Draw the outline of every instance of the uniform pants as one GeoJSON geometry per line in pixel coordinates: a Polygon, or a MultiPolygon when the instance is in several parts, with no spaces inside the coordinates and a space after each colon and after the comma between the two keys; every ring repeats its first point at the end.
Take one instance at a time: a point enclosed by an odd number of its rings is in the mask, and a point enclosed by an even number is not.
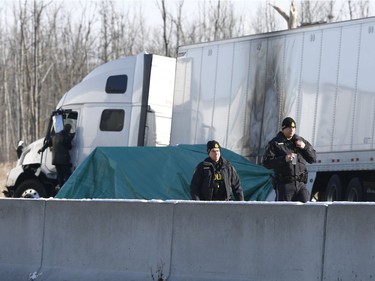
{"type": "Polygon", "coordinates": [[[56,166],[57,176],[58,183],[60,187],[61,188],[68,179],[70,177],[71,173],[71,169],[70,165],[54,165],[56,166]]]}
{"type": "Polygon", "coordinates": [[[276,185],[276,201],[299,201],[304,203],[308,201],[309,201],[309,193],[306,187],[305,183],[298,181],[292,181],[294,182],[287,183],[281,182],[276,185]]]}

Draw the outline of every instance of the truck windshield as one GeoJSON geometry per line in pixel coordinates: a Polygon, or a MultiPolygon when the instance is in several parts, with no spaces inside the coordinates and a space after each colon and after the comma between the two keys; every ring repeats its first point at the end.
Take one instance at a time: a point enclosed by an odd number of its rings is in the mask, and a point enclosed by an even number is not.
{"type": "Polygon", "coordinates": [[[49,123],[45,139],[45,142],[51,139],[52,135],[53,135],[57,132],[55,132],[55,127],[62,129],[62,128],[65,124],[69,124],[72,126],[71,133],[75,133],[77,124],[78,112],[77,112],[70,110],[64,110],[60,109],[56,111],[55,111],[51,114],[49,123]]]}

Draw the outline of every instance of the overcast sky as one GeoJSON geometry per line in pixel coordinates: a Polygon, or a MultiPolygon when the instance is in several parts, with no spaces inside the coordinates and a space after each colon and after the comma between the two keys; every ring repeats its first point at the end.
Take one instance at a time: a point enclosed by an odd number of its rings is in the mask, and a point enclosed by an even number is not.
{"type": "MultiPolygon", "coordinates": [[[[158,10],[157,3],[161,0],[112,0],[115,1],[120,9],[129,10],[138,9],[142,6],[142,11],[144,16],[150,24],[161,24],[161,20],[160,11],[158,10]]],[[[64,8],[81,17],[80,9],[81,10],[85,7],[94,8],[101,0],[42,0],[46,3],[50,3],[54,4],[63,3],[64,8]]],[[[238,12],[238,15],[249,15],[248,20],[255,17],[259,3],[265,3],[265,0],[231,0],[238,12]]],[[[184,0],[184,17],[189,21],[189,14],[198,11],[199,7],[205,1],[203,0],[184,0]]],[[[10,3],[14,4],[23,3],[26,1],[31,5],[34,0],[0,0],[0,10],[4,16],[4,7],[10,3]]],[[[280,7],[285,11],[288,12],[291,0],[271,0],[271,2],[280,7]]],[[[168,10],[171,11],[179,0],[166,0],[168,10]]],[[[287,28],[286,23],[280,15],[277,16],[280,24],[286,26],[280,26],[282,30],[287,28]]],[[[335,0],[336,4],[348,1],[349,0],[335,0]]],[[[371,9],[374,6],[375,0],[370,0],[371,9]]],[[[298,5],[304,0],[294,0],[298,5]]],[[[216,2],[216,0],[205,0],[206,3],[212,2],[216,2]]],[[[362,1],[360,0],[350,0],[353,2],[362,1]]],[[[5,12],[6,15],[12,14],[8,12],[5,12]]],[[[227,0],[221,0],[222,2],[227,0]]]]}
{"type": "MultiPolygon", "coordinates": [[[[114,0],[119,6],[130,7],[136,7],[141,6],[144,13],[146,17],[150,19],[150,21],[160,21],[160,13],[157,7],[157,0],[114,0]]],[[[265,0],[232,0],[231,2],[235,4],[236,9],[245,13],[254,14],[259,3],[265,0]]],[[[55,2],[63,2],[64,6],[71,7],[83,7],[86,5],[95,5],[102,0],[43,0],[46,2],[50,1],[55,2]]],[[[187,11],[196,11],[200,5],[205,1],[203,0],[184,0],[184,9],[187,11]]],[[[289,9],[290,0],[274,0],[273,2],[285,10],[289,9]]],[[[180,0],[166,0],[167,7],[170,7],[180,0]]],[[[9,2],[20,1],[18,0],[1,0],[0,7],[4,2],[9,2]]],[[[217,0],[206,0],[207,4],[211,1],[214,2],[217,0]]],[[[301,2],[301,0],[297,1],[294,2],[301,2]]],[[[27,0],[31,2],[33,0],[27,0]]]]}
{"type": "MultiPolygon", "coordinates": [[[[130,7],[137,7],[141,6],[145,16],[151,23],[161,23],[161,19],[160,12],[157,7],[157,3],[161,0],[114,0],[119,6],[130,7]]],[[[265,4],[265,0],[232,0],[239,15],[249,15],[249,17],[255,17],[259,3],[265,4]]],[[[187,17],[188,17],[189,12],[193,13],[197,11],[200,5],[205,1],[207,3],[212,2],[216,2],[216,0],[184,0],[184,10],[187,17]]],[[[70,6],[73,2],[75,6],[94,5],[102,0],[51,0],[54,1],[63,1],[63,3],[70,6]]],[[[278,6],[288,13],[291,0],[271,0],[270,2],[278,6]]],[[[166,0],[167,6],[167,10],[173,8],[175,3],[180,1],[178,0],[166,0]]],[[[341,6],[344,1],[346,2],[350,0],[335,0],[336,6],[337,7],[341,6]]],[[[294,0],[298,7],[303,0],[294,0]]],[[[374,6],[375,0],[370,0],[370,7],[374,6]]],[[[285,23],[285,29],[286,27],[286,22],[280,17],[281,22],[285,23]]],[[[364,1],[366,0],[351,0],[353,2],[364,1]]],[[[329,2],[326,0],[322,0],[322,2],[329,2]]],[[[4,0],[7,1],[13,1],[11,0],[4,0]]],[[[227,0],[221,0],[222,2],[227,0]]],[[[15,1],[20,1],[18,0],[12,0],[15,1]]]]}

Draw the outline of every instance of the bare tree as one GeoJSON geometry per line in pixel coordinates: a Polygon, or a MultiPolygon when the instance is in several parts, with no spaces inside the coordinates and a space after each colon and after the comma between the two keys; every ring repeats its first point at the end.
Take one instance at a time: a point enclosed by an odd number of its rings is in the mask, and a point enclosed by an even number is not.
{"type": "MultiPolygon", "coordinates": [[[[20,0],[0,6],[0,92],[0,114],[1,118],[0,161],[13,161],[16,155],[14,150],[20,138],[29,143],[43,136],[50,113],[55,107],[62,95],[75,85],[91,70],[98,65],[122,56],[133,55],[143,51],[170,56],[176,56],[179,45],[229,38],[245,34],[245,27],[251,26],[252,33],[271,32],[282,28],[281,22],[287,20],[289,28],[295,25],[291,11],[283,13],[276,9],[276,0],[261,1],[253,18],[235,9],[237,1],[211,0],[199,1],[193,12],[185,10],[186,4],[183,0],[174,3],[164,0],[153,0],[160,12],[159,24],[154,22],[149,26],[140,3],[133,4],[132,9],[121,7],[118,1],[103,0],[94,6],[88,6],[93,3],[88,1],[86,6],[78,1],[72,1],[80,8],[80,17],[73,17],[74,11],[68,9],[63,3],[49,0],[20,0]]],[[[365,17],[371,15],[370,0],[357,1],[347,0],[342,2],[334,1],[307,1],[297,2],[299,11],[298,20],[300,25],[365,17]]]]}
{"type": "Polygon", "coordinates": [[[145,25],[146,21],[144,17],[142,7],[135,5],[133,10],[125,9],[120,10],[113,1],[106,0],[101,2],[99,10],[99,13],[101,17],[100,28],[100,37],[98,42],[101,62],[106,62],[122,56],[135,54],[147,49],[145,41],[150,38],[148,37],[149,32],[145,25]]]}
{"type": "Polygon", "coordinates": [[[182,14],[184,2],[184,0],[182,0],[177,3],[176,16],[174,19],[172,16],[172,21],[175,27],[175,33],[176,41],[175,50],[175,54],[176,56],[178,52],[178,48],[180,45],[181,40],[182,42],[185,41],[184,38],[183,25],[182,18],[182,14]]]}
{"type": "Polygon", "coordinates": [[[292,29],[297,28],[298,24],[297,23],[298,12],[297,11],[297,7],[294,1],[292,0],[290,6],[289,13],[286,12],[276,5],[270,5],[286,20],[288,27],[288,29],[292,29]]]}
{"type": "Polygon", "coordinates": [[[185,37],[186,43],[191,43],[209,41],[227,38],[242,35],[241,31],[243,31],[243,16],[235,12],[234,3],[230,1],[211,1],[199,3],[198,8],[198,13],[193,17],[192,17],[190,22],[185,29],[185,37]]]}
{"type": "Polygon", "coordinates": [[[167,12],[165,0],[160,0],[160,3],[157,2],[158,7],[161,13],[162,23],[162,34],[164,49],[165,53],[163,54],[166,56],[170,56],[170,33],[169,29],[170,31],[169,25],[170,27],[170,22],[168,19],[168,12],[167,12]]]}
{"type": "Polygon", "coordinates": [[[307,25],[314,24],[325,23],[331,20],[333,16],[334,2],[333,0],[329,1],[306,1],[308,0],[301,2],[300,13],[301,21],[301,25],[307,25]]]}
{"type": "MultiPolygon", "coordinates": [[[[9,24],[10,28],[7,30],[7,34],[2,34],[5,44],[1,44],[2,61],[1,78],[4,91],[4,103],[7,107],[0,112],[2,120],[6,120],[6,129],[1,131],[5,137],[0,140],[1,159],[7,156],[7,160],[12,160],[15,156],[14,149],[19,139],[23,140],[28,143],[42,136],[44,132],[44,124],[49,114],[54,108],[65,89],[69,88],[81,79],[82,75],[87,73],[87,68],[82,71],[82,62],[78,59],[85,60],[85,52],[88,48],[82,48],[85,38],[77,37],[77,49],[73,50],[76,56],[77,60],[71,60],[71,57],[67,56],[69,48],[60,32],[66,29],[70,29],[68,25],[57,26],[57,17],[58,11],[47,11],[48,5],[41,1],[29,1],[25,0],[13,4],[14,22],[9,24]],[[75,71],[73,83],[69,84],[69,73],[66,69],[75,71]],[[69,67],[64,69],[62,61],[65,57],[69,62],[69,67]],[[83,73],[76,73],[80,69],[83,73]]],[[[70,35],[68,40],[75,37],[70,35]]]]}
{"type": "Polygon", "coordinates": [[[368,17],[370,13],[370,2],[369,0],[363,1],[356,1],[348,0],[347,3],[349,14],[349,19],[361,18],[368,17]]]}
{"type": "Polygon", "coordinates": [[[258,34],[256,33],[272,32],[277,30],[277,22],[273,8],[270,4],[269,0],[268,0],[264,3],[260,2],[257,8],[255,17],[252,20],[251,25],[254,33],[258,34]]]}
{"type": "MultiPolygon", "coordinates": [[[[371,14],[370,4],[370,0],[360,1],[355,1],[351,0],[343,1],[336,1],[332,0],[328,1],[316,1],[305,0],[300,2],[298,8],[293,0],[292,0],[290,6],[289,14],[278,6],[274,4],[269,4],[288,22],[288,28],[291,29],[298,26],[297,11],[299,11],[298,15],[299,23],[301,26],[324,23],[343,20],[367,17],[371,14]]],[[[266,21],[267,17],[265,17],[266,21]]]]}

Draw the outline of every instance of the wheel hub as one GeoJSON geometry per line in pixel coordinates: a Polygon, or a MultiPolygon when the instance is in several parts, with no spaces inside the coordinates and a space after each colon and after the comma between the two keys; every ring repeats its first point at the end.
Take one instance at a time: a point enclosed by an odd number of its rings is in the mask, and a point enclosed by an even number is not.
{"type": "Polygon", "coordinates": [[[27,189],[22,193],[21,197],[24,198],[40,198],[40,196],[38,192],[34,189],[27,189]]]}

